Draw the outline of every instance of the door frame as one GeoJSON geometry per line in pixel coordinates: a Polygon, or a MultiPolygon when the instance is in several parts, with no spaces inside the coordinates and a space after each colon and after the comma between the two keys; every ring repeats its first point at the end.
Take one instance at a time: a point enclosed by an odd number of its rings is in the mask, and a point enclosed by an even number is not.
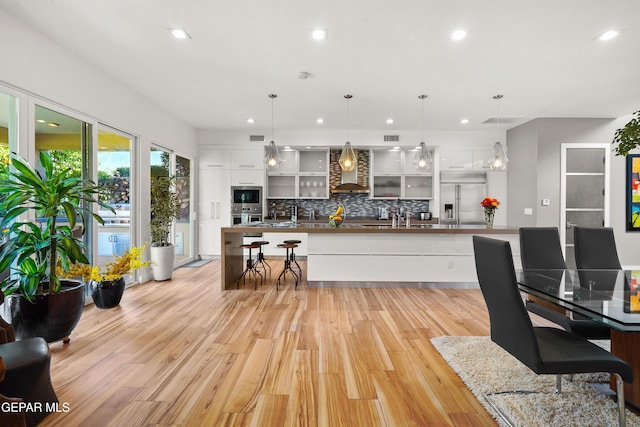
{"type": "Polygon", "coordinates": [[[590,149],[599,148],[604,150],[604,197],[603,212],[604,226],[608,227],[610,223],[610,143],[560,143],[561,150],[560,163],[561,168],[560,173],[560,212],[559,231],[563,254],[566,260],[566,214],[567,210],[566,203],[566,178],[567,176],[566,165],[567,149],[590,149]]]}

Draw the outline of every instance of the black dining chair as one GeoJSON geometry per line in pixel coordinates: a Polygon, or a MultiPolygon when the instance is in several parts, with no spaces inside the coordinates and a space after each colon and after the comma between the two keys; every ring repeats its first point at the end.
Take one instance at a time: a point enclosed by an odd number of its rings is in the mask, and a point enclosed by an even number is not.
{"type": "MultiPolygon", "coordinates": [[[[614,293],[616,281],[622,269],[617,252],[613,229],[609,227],[574,227],[574,246],[575,258],[581,290],[581,298],[586,300],[593,296],[595,300],[610,299],[614,293]]],[[[629,283],[627,277],[623,276],[625,290],[629,290],[629,283]]]]}
{"type": "Polygon", "coordinates": [[[616,378],[619,426],[625,426],[624,381],[630,383],[634,380],[634,372],[630,365],[616,356],[579,336],[561,329],[548,327],[534,327],[528,315],[519,291],[509,242],[474,235],[473,241],[476,269],[479,283],[489,313],[491,340],[497,344],[537,374],[556,374],[556,393],[561,393],[561,374],[608,372],[616,378]]]}
{"type": "Polygon", "coordinates": [[[618,257],[613,229],[609,227],[601,227],[597,228],[589,227],[580,227],[576,226],[574,229],[574,248],[576,265],[578,269],[622,269],[621,264],[618,257]]]}
{"type": "MultiPolygon", "coordinates": [[[[520,245],[520,251],[523,270],[548,269],[564,270],[567,268],[563,255],[557,227],[523,227],[519,229],[520,245]]],[[[531,300],[526,300],[526,307],[528,311],[559,325],[564,329],[588,339],[610,339],[609,327],[576,313],[571,317],[551,308],[531,300]]],[[[559,271],[559,275],[565,274],[559,271]]]]}

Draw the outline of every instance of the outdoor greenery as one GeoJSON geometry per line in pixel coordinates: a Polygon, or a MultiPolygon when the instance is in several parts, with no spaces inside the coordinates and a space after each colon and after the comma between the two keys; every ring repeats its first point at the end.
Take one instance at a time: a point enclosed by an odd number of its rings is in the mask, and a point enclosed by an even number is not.
{"type": "Polygon", "coordinates": [[[635,117],[631,120],[622,128],[616,130],[612,144],[618,144],[614,149],[616,155],[625,156],[632,150],[640,146],[640,110],[634,113],[635,117]]]}
{"type": "Polygon", "coordinates": [[[92,217],[102,225],[103,219],[91,211],[91,204],[95,203],[114,213],[112,208],[96,199],[101,189],[91,181],[77,177],[72,169],[68,167],[57,171],[52,161],[52,157],[46,152],[40,152],[42,172],[35,169],[22,157],[11,153],[11,164],[13,168],[0,181],[0,193],[5,195],[4,200],[0,201],[0,211],[4,215],[0,221],[3,239],[0,248],[0,271],[10,268],[11,275],[0,283],[0,289],[7,295],[18,291],[31,302],[36,294],[58,292],[62,286],[55,269],[58,264],[66,271],[74,263],[89,263],[82,242],[73,236],[72,232],[79,219],[84,230],[85,222],[92,217]],[[30,211],[34,212],[37,222],[17,220],[30,211]]]}

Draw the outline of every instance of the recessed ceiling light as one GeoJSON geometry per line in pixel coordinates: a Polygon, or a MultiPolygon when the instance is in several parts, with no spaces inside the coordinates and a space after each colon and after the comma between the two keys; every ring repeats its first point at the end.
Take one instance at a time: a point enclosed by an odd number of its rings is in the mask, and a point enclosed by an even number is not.
{"type": "Polygon", "coordinates": [[[315,121],[319,124],[323,124],[324,122],[323,118],[319,118],[315,121]]]}
{"type": "Polygon", "coordinates": [[[306,146],[306,149],[310,149],[313,147],[310,146],[306,146]]]}
{"type": "Polygon", "coordinates": [[[173,36],[177,39],[190,39],[191,37],[186,31],[185,29],[181,28],[169,28],[168,30],[170,31],[173,36]]]}
{"type": "Polygon", "coordinates": [[[251,124],[255,123],[255,120],[252,118],[248,118],[246,121],[251,124]]]}
{"type": "Polygon", "coordinates": [[[49,122],[48,125],[52,127],[59,127],[60,125],[60,124],[53,122],[49,122]]]}
{"type": "Polygon", "coordinates": [[[461,124],[465,124],[469,123],[469,119],[464,118],[463,119],[462,118],[460,122],[461,124]]]}
{"type": "Polygon", "coordinates": [[[610,40],[616,37],[619,33],[619,31],[615,30],[611,30],[607,31],[598,36],[598,39],[602,41],[610,40]]]}
{"type": "Polygon", "coordinates": [[[401,148],[398,146],[394,146],[393,148],[394,150],[398,150],[401,148]]]}
{"type": "Polygon", "coordinates": [[[284,149],[288,150],[292,147],[289,146],[284,146],[284,149]]]}
{"type": "Polygon", "coordinates": [[[39,123],[46,123],[46,121],[42,119],[37,119],[36,121],[39,123]]]}
{"type": "Polygon", "coordinates": [[[328,30],[325,28],[316,28],[311,30],[311,38],[314,40],[324,40],[328,39],[328,30]]]}
{"type": "Polygon", "coordinates": [[[390,118],[389,117],[386,121],[387,124],[392,124],[394,123],[394,119],[390,118]]]}
{"type": "Polygon", "coordinates": [[[452,40],[457,41],[461,40],[465,38],[467,34],[465,30],[460,29],[453,32],[451,38],[452,40]]]}

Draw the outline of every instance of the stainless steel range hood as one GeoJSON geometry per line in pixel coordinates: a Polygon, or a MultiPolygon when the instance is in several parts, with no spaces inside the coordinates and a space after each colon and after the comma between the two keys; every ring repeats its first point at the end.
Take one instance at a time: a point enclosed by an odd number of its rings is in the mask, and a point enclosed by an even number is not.
{"type": "Polygon", "coordinates": [[[361,185],[357,183],[357,167],[350,171],[341,170],[341,184],[336,186],[335,188],[331,190],[331,194],[352,193],[368,193],[370,192],[369,188],[361,185]]]}

